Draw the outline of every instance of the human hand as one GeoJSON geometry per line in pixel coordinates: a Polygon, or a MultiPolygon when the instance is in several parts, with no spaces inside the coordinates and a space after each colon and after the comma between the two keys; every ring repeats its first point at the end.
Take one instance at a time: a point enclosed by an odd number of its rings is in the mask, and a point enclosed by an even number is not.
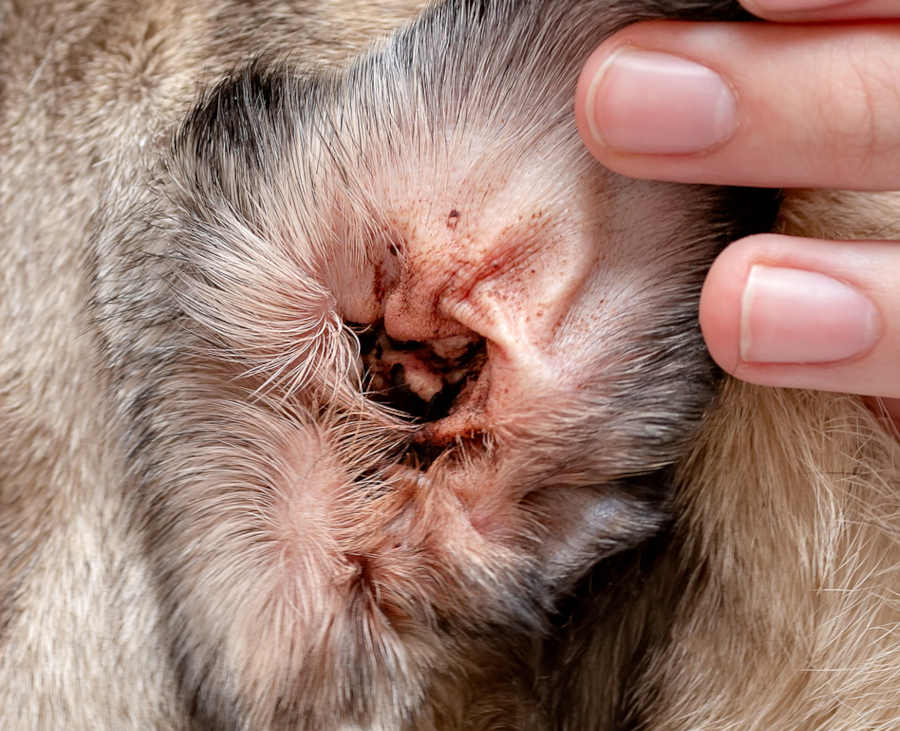
{"type": "MultiPolygon", "coordinates": [[[[631,26],[605,41],[587,62],[576,93],[576,118],[587,147],[606,166],[629,176],[664,180],[778,187],[820,187],[871,190],[900,190],[900,87],[895,78],[900,65],[900,24],[850,21],[900,15],[900,8],[883,0],[857,0],[827,7],[821,0],[743,0],[748,10],[769,19],[788,21],[848,21],[826,25],[647,22],[631,26]]],[[[885,405],[900,424],[900,246],[897,242],[839,242],[765,234],[742,239],[725,249],[709,272],[700,301],[700,322],[710,353],[723,369],[743,380],[768,385],[803,387],[887,397],[885,405]]]]}

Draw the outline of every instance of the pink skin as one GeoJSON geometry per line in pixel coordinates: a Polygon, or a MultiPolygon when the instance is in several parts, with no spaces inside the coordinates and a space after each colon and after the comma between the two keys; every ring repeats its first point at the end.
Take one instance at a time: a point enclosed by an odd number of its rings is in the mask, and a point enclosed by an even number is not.
{"type": "MultiPolygon", "coordinates": [[[[847,22],[822,25],[647,23],[633,25],[605,41],[586,62],[576,96],[576,118],[586,145],[604,165],[628,176],[666,180],[780,187],[818,187],[881,190],[900,190],[900,98],[893,77],[900,61],[900,24],[847,22]]],[[[708,348],[718,364],[738,378],[760,384],[850,392],[883,398],[886,408],[900,425],[900,249],[895,242],[834,242],[767,235],[738,240],[721,255],[709,273],[701,299],[700,320],[708,348]]],[[[880,0],[832,3],[813,0],[756,0],[744,3],[749,10],[774,21],[900,18],[897,5],[880,0]]]]}

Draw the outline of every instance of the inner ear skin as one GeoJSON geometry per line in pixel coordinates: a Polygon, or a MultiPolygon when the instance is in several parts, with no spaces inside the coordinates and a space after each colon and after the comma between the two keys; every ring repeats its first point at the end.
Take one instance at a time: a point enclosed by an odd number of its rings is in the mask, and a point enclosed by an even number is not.
{"type": "MultiPolygon", "coordinates": [[[[496,366],[500,348],[488,335],[458,322],[452,333],[414,340],[393,339],[385,331],[367,242],[378,240],[384,223],[373,195],[398,184],[370,185],[394,164],[400,176],[417,168],[434,140],[423,132],[407,145],[395,125],[411,124],[417,113],[402,106],[423,93],[430,124],[460,112],[441,108],[430,81],[464,69],[471,59],[491,59],[498,36],[512,34],[490,75],[512,78],[565,110],[570,93],[533,77],[550,72],[522,61],[515,48],[541,53],[560,30],[597,19],[597,4],[522,4],[513,18],[490,3],[446,3],[341,78],[302,78],[258,62],[208,92],[177,134],[151,218],[129,228],[126,237],[137,252],[163,250],[112,268],[124,281],[164,281],[138,304],[107,306],[139,334],[109,356],[120,372],[122,410],[141,488],[136,493],[169,619],[174,660],[199,713],[229,728],[297,723],[301,728],[333,728],[337,719],[385,719],[386,728],[412,717],[432,679],[475,676],[478,654],[537,636],[579,577],[603,558],[631,548],[665,525],[670,491],[666,468],[681,456],[714,393],[715,372],[702,346],[695,311],[703,269],[726,241],[768,227],[774,207],[771,193],[627,182],[586,160],[572,122],[562,110],[540,139],[557,153],[538,160],[550,166],[547,185],[605,190],[592,208],[624,211],[590,253],[598,262],[581,288],[572,288],[579,307],[600,319],[559,318],[552,345],[570,356],[530,391],[527,370],[496,366]],[[618,310],[581,300],[634,275],[635,298],[618,310]],[[643,259],[630,267],[624,237],[635,236],[634,257],[667,258],[659,286],[645,281],[643,259]],[[348,318],[338,306],[342,287],[355,284],[365,319],[348,318]],[[563,179],[553,162],[566,154],[580,167],[571,179],[563,179]],[[435,39],[459,39],[450,49],[435,39]]],[[[478,210],[411,198],[407,245],[438,210],[445,235],[461,236],[478,210]]],[[[479,168],[499,178],[483,188],[479,201],[517,184],[530,149],[501,150],[496,165],[489,145],[479,168]]],[[[572,76],[577,63],[607,32],[627,21],[610,9],[610,24],[580,37],[578,52],[558,76],[572,76]]],[[[461,250],[467,265],[490,256],[491,247],[474,235],[461,250]]],[[[547,217],[566,224],[571,211],[592,210],[559,204],[547,217]]],[[[494,295],[520,295],[500,269],[494,295]]],[[[521,118],[521,109],[493,110],[506,120],[521,118]]],[[[598,222],[559,229],[576,232],[599,230],[598,222]]],[[[509,138],[536,138],[533,127],[509,138]]]]}

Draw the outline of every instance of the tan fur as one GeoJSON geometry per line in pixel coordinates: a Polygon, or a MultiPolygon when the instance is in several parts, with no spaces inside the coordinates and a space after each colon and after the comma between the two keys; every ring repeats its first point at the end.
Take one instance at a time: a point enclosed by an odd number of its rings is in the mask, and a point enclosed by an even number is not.
{"type": "Polygon", "coordinates": [[[717,728],[890,729],[898,725],[900,696],[896,673],[898,661],[898,537],[896,521],[900,504],[900,451],[895,439],[856,398],[758,388],[732,382],[728,387],[699,447],[685,466],[684,517],[680,527],[687,537],[682,560],[690,564],[690,582],[673,615],[674,645],[654,655],[646,675],[659,692],[647,713],[653,728],[717,728]]]}
{"type": "MultiPolygon", "coordinates": [[[[111,371],[104,364],[89,306],[92,238],[104,216],[103,200],[136,198],[133,180],[145,180],[144,150],[162,147],[200,89],[249,55],[273,55],[317,69],[339,69],[373,40],[412,17],[424,3],[360,0],[306,3],[300,8],[196,2],[0,4],[0,728],[68,729],[188,729],[202,726],[167,644],[165,599],[151,577],[156,568],[134,516],[130,464],[112,439],[111,371]]],[[[611,593],[618,604],[582,613],[575,633],[565,616],[556,618],[559,652],[537,646],[504,654],[493,645],[474,653],[462,639],[458,646],[415,635],[396,663],[440,667],[448,658],[465,658],[466,678],[452,669],[413,689],[396,690],[398,705],[415,701],[415,692],[433,696],[408,728],[893,729],[900,725],[900,447],[888,426],[854,397],[761,389],[727,381],[696,442],[678,467],[674,526],[662,554],[647,567],[621,569],[636,581],[611,593]]],[[[842,237],[899,237],[897,196],[846,193],[791,193],[780,219],[787,232],[842,237]]],[[[236,643],[226,649],[262,696],[276,660],[253,652],[297,618],[279,614],[285,606],[260,593],[233,612],[216,593],[205,595],[212,632],[224,626],[236,643]]],[[[316,560],[293,547],[322,545],[291,519],[321,507],[312,488],[309,507],[290,493],[258,507],[277,525],[285,563],[316,560]]],[[[404,565],[398,596],[379,597],[399,612],[428,592],[420,577],[442,576],[447,566],[416,574],[415,556],[404,565]]],[[[559,515],[578,510],[578,493],[540,507],[548,525],[571,528],[559,515]]],[[[267,433],[284,472],[299,471],[297,455],[277,451],[281,433],[267,433]]],[[[297,598],[296,608],[315,614],[317,602],[328,603],[327,588],[297,598]]],[[[339,474],[326,452],[315,462],[315,476],[339,474]]],[[[397,723],[394,709],[378,709],[385,731],[397,723]]],[[[479,573],[465,589],[497,590],[479,573]]],[[[303,647],[284,648],[305,673],[303,647]]],[[[248,712],[248,728],[279,724],[248,712]]],[[[433,498],[415,503],[421,512],[445,509],[433,498]]],[[[507,558],[487,543],[483,564],[507,558]]],[[[347,718],[334,728],[379,728],[347,718]]],[[[366,579],[349,570],[334,585],[366,579]]],[[[462,605],[449,584],[438,595],[462,605]]],[[[382,511],[403,512],[385,498],[382,511]]],[[[252,577],[255,586],[266,586],[267,574],[252,577]]]]}
{"type": "MultiPolygon", "coordinates": [[[[758,387],[733,381],[726,384],[716,412],[711,415],[695,450],[682,466],[681,518],[678,529],[686,540],[680,556],[690,580],[673,614],[671,647],[653,654],[644,679],[657,692],[644,717],[650,729],[894,729],[900,722],[900,593],[900,446],[893,423],[874,414],[858,397],[758,387]]],[[[789,234],[831,238],[900,239],[896,218],[900,195],[837,191],[788,191],[780,215],[780,229],[789,234]]]]}

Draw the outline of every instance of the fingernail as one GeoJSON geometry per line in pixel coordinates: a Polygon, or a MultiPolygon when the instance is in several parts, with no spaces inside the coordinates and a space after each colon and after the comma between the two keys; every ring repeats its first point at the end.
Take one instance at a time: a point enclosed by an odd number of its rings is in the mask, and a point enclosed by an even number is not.
{"type": "Polygon", "coordinates": [[[727,84],[712,70],[702,65],[663,53],[624,48],[615,52],[598,71],[588,91],[587,106],[591,131],[597,142],[624,152],[643,154],[683,154],[701,151],[724,141],[734,132],[737,118],[735,98],[727,84]]]}
{"type": "Polygon", "coordinates": [[[817,363],[839,361],[863,353],[874,345],[881,332],[879,312],[870,300],[851,286],[822,274],[798,269],[754,265],[750,271],[742,297],[740,343],[740,353],[742,361],[761,363],[817,363]]]}

